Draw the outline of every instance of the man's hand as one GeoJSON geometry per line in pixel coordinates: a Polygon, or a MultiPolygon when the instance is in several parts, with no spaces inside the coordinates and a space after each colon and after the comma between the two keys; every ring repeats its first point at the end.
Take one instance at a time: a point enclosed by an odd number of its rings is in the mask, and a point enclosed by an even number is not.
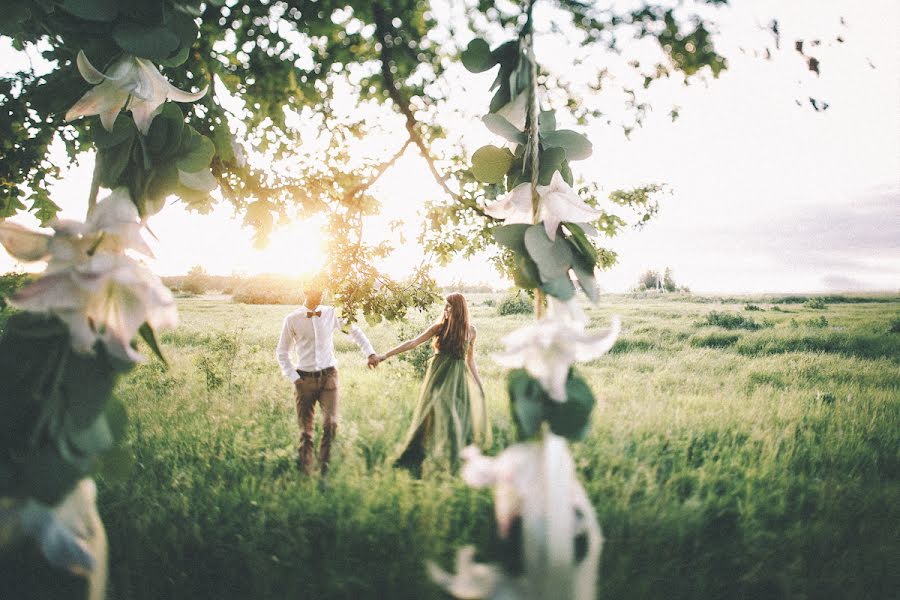
{"type": "Polygon", "coordinates": [[[376,368],[380,362],[380,357],[374,353],[368,356],[368,368],[372,369],[376,368]]]}

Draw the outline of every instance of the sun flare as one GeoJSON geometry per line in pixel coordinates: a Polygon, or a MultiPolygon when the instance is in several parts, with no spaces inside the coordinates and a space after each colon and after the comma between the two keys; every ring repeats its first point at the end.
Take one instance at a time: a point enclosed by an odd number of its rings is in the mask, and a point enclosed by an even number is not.
{"type": "Polygon", "coordinates": [[[318,272],[323,266],[325,256],[324,252],[325,242],[323,235],[325,225],[323,217],[314,217],[296,221],[274,229],[265,248],[253,251],[253,258],[250,265],[251,272],[272,273],[295,276],[309,275],[318,272]]]}

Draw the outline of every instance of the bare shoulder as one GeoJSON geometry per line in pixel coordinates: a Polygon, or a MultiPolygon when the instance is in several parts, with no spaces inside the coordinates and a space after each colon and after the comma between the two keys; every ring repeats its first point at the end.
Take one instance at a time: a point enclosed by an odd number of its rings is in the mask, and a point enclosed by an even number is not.
{"type": "Polygon", "coordinates": [[[468,336],[469,340],[473,340],[476,338],[477,334],[477,329],[474,324],[470,324],[468,332],[468,336]]]}

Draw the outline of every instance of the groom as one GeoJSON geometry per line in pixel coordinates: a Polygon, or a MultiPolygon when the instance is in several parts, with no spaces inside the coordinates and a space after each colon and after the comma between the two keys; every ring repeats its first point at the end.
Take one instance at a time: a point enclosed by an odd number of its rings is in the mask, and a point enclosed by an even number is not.
{"type": "MultiPolygon", "coordinates": [[[[323,293],[319,286],[313,284],[305,291],[305,304],[288,315],[284,320],[281,334],[276,350],[276,357],[283,373],[294,385],[298,422],[301,432],[301,439],[298,454],[298,468],[307,475],[313,472],[313,444],[315,404],[320,404],[323,417],[323,431],[319,449],[319,463],[321,474],[326,475],[329,465],[331,446],[336,434],[338,419],[338,374],[333,343],[333,333],[343,327],[343,321],[336,315],[333,307],[321,304],[323,293]],[[297,362],[296,368],[291,357],[291,352],[296,349],[297,362]]],[[[368,359],[369,369],[378,366],[378,358],[364,333],[354,324],[350,330],[349,335],[368,359]]]]}

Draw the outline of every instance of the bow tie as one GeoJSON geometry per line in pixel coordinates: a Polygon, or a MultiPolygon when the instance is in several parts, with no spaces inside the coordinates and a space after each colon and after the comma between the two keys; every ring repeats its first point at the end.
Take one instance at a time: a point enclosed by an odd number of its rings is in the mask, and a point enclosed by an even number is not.
{"type": "Polygon", "coordinates": [[[319,310],[317,311],[308,311],[307,314],[307,318],[311,318],[315,316],[320,317],[323,311],[319,310]]]}

